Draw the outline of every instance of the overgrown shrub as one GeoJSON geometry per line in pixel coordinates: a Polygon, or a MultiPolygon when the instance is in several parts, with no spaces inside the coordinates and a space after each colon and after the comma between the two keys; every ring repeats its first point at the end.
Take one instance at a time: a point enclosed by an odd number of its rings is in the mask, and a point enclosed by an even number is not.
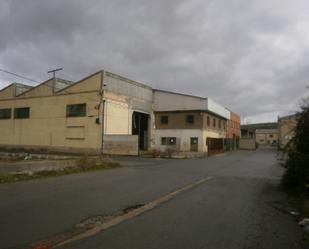
{"type": "Polygon", "coordinates": [[[288,156],[284,165],[286,167],[286,171],[282,179],[282,185],[285,189],[289,191],[293,191],[302,192],[306,190],[306,187],[309,182],[309,99],[307,98],[301,105],[301,111],[297,115],[297,124],[295,130],[295,135],[288,145],[286,147],[286,152],[288,156]]]}

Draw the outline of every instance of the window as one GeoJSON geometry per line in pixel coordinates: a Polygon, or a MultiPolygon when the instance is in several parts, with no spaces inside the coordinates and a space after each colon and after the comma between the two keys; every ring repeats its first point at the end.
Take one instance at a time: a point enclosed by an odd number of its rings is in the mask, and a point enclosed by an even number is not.
{"type": "Polygon", "coordinates": [[[161,124],[168,124],[168,116],[161,116],[161,124]]]}
{"type": "Polygon", "coordinates": [[[69,117],[82,117],[86,116],[86,105],[85,103],[83,104],[75,104],[67,105],[66,108],[66,116],[69,117]]]}
{"type": "Polygon", "coordinates": [[[219,120],[219,129],[221,129],[221,122],[223,121],[219,120]]]}
{"type": "Polygon", "coordinates": [[[176,137],[169,137],[168,140],[168,144],[171,145],[176,145],[176,137]]]}
{"type": "Polygon", "coordinates": [[[161,145],[176,145],[176,137],[161,137],[161,145]]]}
{"type": "Polygon", "coordinates": [[[213,122],[213,127],[216,127],[216,119],[214,117],[213,122]]]}
{"type": "Polygon", "coordinates": [[[271,138],[273,138],[273,135],[271,134],[268,136],[271,138]]]}
{"type": "Polygon", "coordinates": [[[211,117],[207,116],[207,126],[210,126],[210,118],[211,117]]]}
{"type": "Polygon", "coordinates": [[[167,143],[167,138],[165,137],[161,137],[161,145],[166,145],[167,143]]]}
{"type": "Polygon", "coordinates": [[[195,123],[194,122],[194,116],[192,115],[186,115],[186,123],[191,124],[195,123]]]}
{"type": "Polygon", "coordinates": [[[17,119],[25,119],[29,118],[30,114],[30,108],[28,107],[25,107],[21,108],[15,108],[14,111],[14,118],[17,119]]]}
{"type": "Polygon", "coordinates": [[[7,108],[9,109],[0,109],[0,119],[11,119],[11,109],[7,108]]]}

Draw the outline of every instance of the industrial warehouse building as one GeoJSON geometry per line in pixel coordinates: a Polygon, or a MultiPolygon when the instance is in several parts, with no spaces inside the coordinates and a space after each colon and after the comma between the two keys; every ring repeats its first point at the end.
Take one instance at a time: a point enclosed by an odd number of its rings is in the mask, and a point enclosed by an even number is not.
{"type": "Polygon", "coordinates": [[[142,151],[173,149],[177,151],[206,152],[211,151],[222,151],[227,133],[227,121],[231,120],[231,112],[210,99],[160,90],[154,90],[148,86],[107,71],[101,70],[77,82],[73,82],[57,78],[52,78],[34,87],[16,83],[10,85],[0,91],[0,149],[5,150],[15,149],[94,154],[102,153],[109,154],[137,155],[142,151]]]}
{"type": "Polygon", "coordinates": [[[35,87],[31,87],[20,84],[13,84],[0,91],[0,148],[5,149],[24,149],[69,152],[98,153],[104,152],[114,154],[137,154],[138,149],[147,150],[149,145],[149,139],[151,135],[150,122],[152,111],[152,89],[147,86],[106,71],[100,71],[75,83],[56,78],[50,79],[35,87]]]}

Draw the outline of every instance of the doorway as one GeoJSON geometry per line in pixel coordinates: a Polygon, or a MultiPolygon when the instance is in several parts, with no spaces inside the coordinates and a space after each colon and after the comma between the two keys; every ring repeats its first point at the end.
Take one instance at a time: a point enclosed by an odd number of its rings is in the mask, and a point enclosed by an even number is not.
{"type": "Polygon", "coordinates": [[[224,139],[222,138],[212,138],[208,137],[206,141],[206,143],[208,148],[208,152],[209,156],[211,154],[223,153],[224,151],[224,139]]]}
{"type": "Polygon", "coordinates": [[[190,151],[193,152],[198,152],[198,138],[196,137],[191,137],[190,140],[190,151]]]}
{"type": "Polygon", "coordinates": [[[148,132],[149,114],[142,113],[140,112],[134,111],[132,115],[132,135],[138,135],[139,139],[139,149],[142,150],[147,150],[148,148],[148,132]]]}

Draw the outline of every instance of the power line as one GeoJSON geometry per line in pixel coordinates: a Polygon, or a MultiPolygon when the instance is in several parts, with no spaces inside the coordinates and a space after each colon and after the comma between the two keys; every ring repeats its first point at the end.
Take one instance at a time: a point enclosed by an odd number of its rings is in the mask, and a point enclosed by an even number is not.
{"type": "MultiPolygon", "coordinates": [[[[42,84],[42,83],[37,81],[24,76],[22,76],[18,74],[2,69],[0,69],[0,71],[16,76],[24,79],[32,81],[37,83],[42,84]]],[[[80,93],[75,93],[73,94],[79,95],[79,96],[89,100],[97,102],[98,100],[96,98],[92,98],[87,96],[85,96],[80,93]]],[[[47,84],[44,86],[50,87],[48,88],[52,88],[54,87],[47,84]]],[[[65,93],[71,93],[66,91],[68,90],[65,89],[63,90],[62,91],[65,93]]],[[[121,103],[120,106],[122,106],[121,103]]],[[[61,88],[60,90],[61,92],[61,88]]],[[[57,70],[58,72],[58,69],[57,70]]]]}
{"type": "Polygon", "coordinates": [[[1,72],[7,73],[15,76],[26,80],[31,81],[38,83],[41,83],[37,81],[27,77],[14,73],[3,69],[0,69],[1,72]]]}
{"type": "MultiPolygon", "coordinates": [[[[25,79],[31,81],[35,82],[39,84],[41,84],[41,82],[39,82],[30,78],[14,73],[0,68],[0,71],[6,73],[13,75],[17,77],[25,79]]],[[[82,96],[88,99],[94,101],[92,100],[98,101],[96,100],[91,98],[91,99],[88,97],[82,96]]],[[[53,87],[48,85],[48,84],[45,85],[48,87],[53,88],[53,87]]],[[[65,89],[64,92],[66,92],[65,89]]],[[[77,95],[79,95],[78,93],[77,95]]]]}

